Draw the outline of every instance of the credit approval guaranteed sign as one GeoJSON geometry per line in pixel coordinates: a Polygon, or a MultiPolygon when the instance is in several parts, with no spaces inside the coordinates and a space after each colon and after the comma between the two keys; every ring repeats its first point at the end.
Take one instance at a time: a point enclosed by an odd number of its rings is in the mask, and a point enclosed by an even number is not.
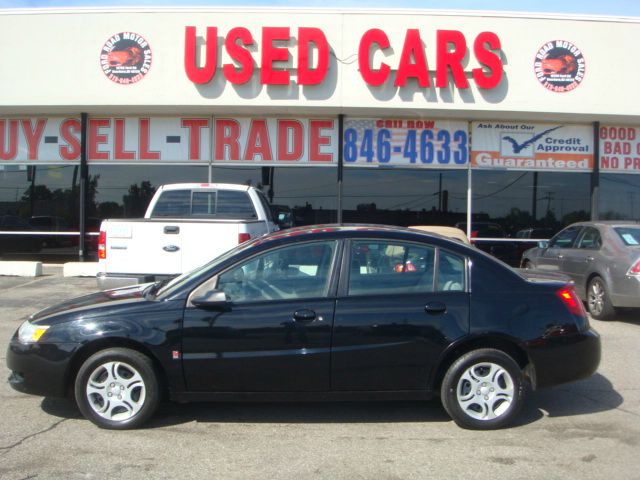
{"type": "Polygon", "coordinates": [[[490,122],[472,122],[472,143],[471,162],[472,168],[548,171],[589,171],[594,167],[593,127],[582,125],[490,122]]]}

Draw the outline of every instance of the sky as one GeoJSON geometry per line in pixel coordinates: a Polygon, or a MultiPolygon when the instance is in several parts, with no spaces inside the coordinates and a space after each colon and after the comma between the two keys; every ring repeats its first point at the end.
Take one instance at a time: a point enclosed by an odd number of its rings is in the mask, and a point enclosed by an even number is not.
{"type": "Polygon", "coordinates": [[[162,0],[62,0],[55,1],[39,0],[0,0],[0,8],[38,8],[61,7],[147,6],[258,6],[299,7],[384,8],[410,8],[468,10],[559,13],[597,15],[630,16],[640,17],[640,0],[570,0],[552,1],[530,0],[489,0],[485,1],[471,0],[312,0],[162,0]]]}

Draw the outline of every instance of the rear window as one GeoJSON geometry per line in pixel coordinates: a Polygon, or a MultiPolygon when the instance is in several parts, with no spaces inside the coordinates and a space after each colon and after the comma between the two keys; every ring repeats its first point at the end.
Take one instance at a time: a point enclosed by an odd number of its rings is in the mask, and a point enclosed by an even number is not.
{"type": "Polygon", "coordinates": [[[257,217],[252,201],[246,191],[222,190],[199,191],[183,190],[169,190],[162,193],[152,212],[151,217],[186,217],[209,218],[228,219],[251,220],[257,217]]]}
{"type": "Polygon", "coordinates": [[[640,245],[640,227],[615,227],[614,229],[626,245],[633,246],[640,245]]]}
{"type": "Polygon", "coordinates": [[[190,204],[191,190],[167,190],[162,193],[155,206],[151,215],[151,217],[185,217],[190,215],[190,204]]]}

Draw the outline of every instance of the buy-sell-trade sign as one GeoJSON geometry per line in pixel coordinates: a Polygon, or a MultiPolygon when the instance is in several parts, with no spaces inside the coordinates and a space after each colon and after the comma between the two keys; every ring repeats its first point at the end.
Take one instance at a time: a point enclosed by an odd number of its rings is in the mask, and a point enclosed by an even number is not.
{"type": "Polygon", "coordinates": [[[472,145],[471,160],[472,168],[547,171],[590,171],[594,164],[593,141],[593,130],[590,126],[559,124],[542,124],[491,122],[472,122],[472,145]]]}

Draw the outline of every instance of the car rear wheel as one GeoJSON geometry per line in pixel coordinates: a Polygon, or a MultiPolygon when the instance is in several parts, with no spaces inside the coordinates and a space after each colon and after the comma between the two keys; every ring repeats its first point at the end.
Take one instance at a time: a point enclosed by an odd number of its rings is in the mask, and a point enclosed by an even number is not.
{"type": "Polygon", "coordinates": [[[526,269],[531,269],[533,268],[532,264],[529,260],[525,260],[523,263],[523,268],[526,269]]]}
{"type": "Polygon", "coordinates": [[[587,293],[587,303],[589,312],[593,318],[600,320],[605,320],[613,318],[615,314],[615,309],[610,299],[605,282],[601,277],[595,276],[589,283],[587,293]]]}
{"type": "Polygon", "coordinates": [[[112,429],[128,429],[138,427],[150,418],[157,408],[160,394],[157,377],[151,359],[136,351],[123,348],[112,348],[98,352],[87,359],[80,368],[75,383],[75,397],[79,408],[83,415],[101,428],[112,429]]]}
{"type": "Polygon", "coordinates": [[[444,408],[458,426],[462,428],[484,430],[503,428],[513,421],[524,401],[524,384],[522,372],[518,364],[506,353],[493,349],[479,349],[467,353],[455,361],[448,370],[443,380],[441,388],[441,398],[444,408]]]}

